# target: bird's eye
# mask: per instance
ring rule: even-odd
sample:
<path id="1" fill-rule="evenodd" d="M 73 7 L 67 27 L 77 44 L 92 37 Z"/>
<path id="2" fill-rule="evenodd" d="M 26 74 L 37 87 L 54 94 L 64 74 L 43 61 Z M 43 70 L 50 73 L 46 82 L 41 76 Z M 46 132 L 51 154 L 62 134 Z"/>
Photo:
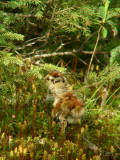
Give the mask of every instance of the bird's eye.
<path id="1" fill-rule="evenodd" d="M 55 80 L 51 79 L 51 83 L 52 82 Z"/>
<path id="2" fill-rule="evenodd" d="M 45 79 L 49 81 L 50 80 L 49 77 Z"/>

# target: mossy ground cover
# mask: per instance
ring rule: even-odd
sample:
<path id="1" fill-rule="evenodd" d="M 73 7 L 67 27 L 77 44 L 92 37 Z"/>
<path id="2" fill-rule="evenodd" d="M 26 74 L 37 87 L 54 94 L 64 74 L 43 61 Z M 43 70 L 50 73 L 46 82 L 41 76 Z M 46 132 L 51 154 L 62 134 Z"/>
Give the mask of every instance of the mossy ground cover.
<path id="1" fill-rule="evenodd" d="M 119 101 L 119 94 L 114 94 L 114 98 L 103 106 L 101 107 L 102 96 L 100 90 L 96 91 L 97 90 L 96 86 L 92 88 L 87 88 L 86 101 L 85 105 L 86 111 L 85 115 L 82 121 L 77 124 L 73 125 L 68 125 L 65 134 L 60 133 L 59 129 L 55 123 L 51 118 L 51 114 L 53 99 L 48 100 L 48 96 L 47 87 L 44 83 L 44 73 L 42 68 L 41 79 L 38 78 L 38 76 L 33 76 L 33 68 L 38 71 L 38 67 L 34 66 L 32 68 L 25 66 L 27 67 L 18 67 L 15 73 L 17 78 L 11 86 L 11 90 L 8 90 L 8 93 L 11 91 L 11 95 L 5 93 L 1 99 L 0 126 L 0 159 L 33 160 L 37 160 L 41 159 L 50 160 L 64 159 L 67 160 L 71 159 L 76 160 L 80 159 L 85 160 L 98 160 L 119 159 L 120 155 L 120 128 L 119 124 L 120 120 L 120 113 L 118 105 Z M 73 78 L 73 73 L 72 76 L 66 76 L 71 83 L 75 89 L 78 96 L 82 96 L 82 91 L 80 93 L 79 89 L 85 86 L 84 82 L 81 83 L 77 78 Z M 18 69 L 21 75 L 22 79 L 20 82 L 19 78 Z M 12 75 L 8 70 L 10 76 Z M 110 97 L 112 94 L 110 91 Z M 47 73 L 48 71 L 44 71 Z"/>

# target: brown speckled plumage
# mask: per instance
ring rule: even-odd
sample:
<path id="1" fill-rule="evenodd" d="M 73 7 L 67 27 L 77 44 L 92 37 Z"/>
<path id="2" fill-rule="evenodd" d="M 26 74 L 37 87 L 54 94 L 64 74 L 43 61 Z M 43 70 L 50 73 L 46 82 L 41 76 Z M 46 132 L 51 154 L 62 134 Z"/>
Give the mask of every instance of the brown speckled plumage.
<path id="1" fill-rule="evenodd" d="M 71 91 L 68 90 L 70 90 L 70 86 L 65 78 L 61 73 L 57 71 L 54 71 L 47 75 L 46 74 L 45 80 L 48 87 L 51 91 L 52 92 L 54 97 L 54 101 L 53 105 L 54 107 L 52 111 L 52 117 L 60 127 L 62 132 L 64 132 L 66 127 L 67 127 L 67 123 L 72 123 L 70 124 L 77 123 L 84 115 L 85 110 L 84 107 L 84 101 L 81 99 L 77 98 L 75 94 Z"/>

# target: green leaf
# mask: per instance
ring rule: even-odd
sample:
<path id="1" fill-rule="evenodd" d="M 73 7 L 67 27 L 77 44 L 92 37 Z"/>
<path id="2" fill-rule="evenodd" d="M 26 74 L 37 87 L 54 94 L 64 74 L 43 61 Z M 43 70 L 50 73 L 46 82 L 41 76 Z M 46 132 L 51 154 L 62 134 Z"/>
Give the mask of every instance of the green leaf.
<path id="1" fill-rule="evenodd" d="M 118 33 L 118 30 L 113 21 L 109 20 L 107 22 L 112 28 L 111 29 L 115 37 Z"/>
<path id="2" fill-rule="evenodd" d="M 104 19 L 105 12 L 104 11 L 104 6 L 100 6 L 99 9 L 99 14 L 102 19 Z"/>
<path id="3" fill-rule="evenodd" d="M 106 38 L 107 36 L 107 30 L 104 26 L 102 29 L 102 34 L 103 38 Z"/>
<path id="4" fill-rule="evenodd" d="M 117 47 L 111 50 L 110 53 L 111 55 L 110 60 L 110 64 L 112 64 L 116 62 L 120 65 L 120 46 L 117 46 Z"/>
<path id="5" fill-rule="evenodd" d="M 100 16 L 103 20 L 104 23 L 106 19 L 106 18 L 109 5 L 110 2 L 107 0 L 106 0 L 105 5 L 106 6 L 100 6 L 99 8 L 99 12 Z"/>
<path id="6" fill-rule="evenodd" d="M 115 17 L 119 14 L 116 12 L 110 12 L 112 13 L 108 13 L 106 17 L 107 20 L 113 17 Z"/>
<path id="7" fill-rule="evenodd" d="M 6 57 L 10 57 L 14 54 L 12 53 L 8 53 L 7 52 Z"/>

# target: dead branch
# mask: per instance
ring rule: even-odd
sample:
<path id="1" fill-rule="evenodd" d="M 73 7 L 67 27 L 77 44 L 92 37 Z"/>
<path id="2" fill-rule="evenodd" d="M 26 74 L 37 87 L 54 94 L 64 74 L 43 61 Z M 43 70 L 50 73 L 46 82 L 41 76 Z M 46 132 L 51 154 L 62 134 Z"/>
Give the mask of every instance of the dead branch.
<path id="1" fill-rule="evenodd" d="M 10 15 L 12 15 L 22 17 L 28 18 L 31 17 L 40 17 L 37 15 L 32 14 L 34 15 L 31 14 L 23 14 L 19 13 L 21 14 L 17 13 L 4 13 L 5 16 Z"/>
<path id="2" fill-rule="evenodd" d="M 35 60 L 36 59 L 48 57 L 57 56 L 71 55 L 76 56 L 74 54 L 78 53 L 79 52 L 85 54 L 90 54 L 90 55 L 94 53 L 91 51 L 82 51 L 76 50 L 76 51 L 62 52 L 56 52 L 45 54 L 40 54 L 40 52 L 38 51 L 29 53 L 27 54 L 32 55 L 32 54 L 35 56 L 33 56 Z M 94 52 L 97 54 L 109 54 L 109 52 L 98 52 L 100 51 L 96 52 L 98 51 Z M 25 60 L 29 59 L 31 58 L 25 58 Z M 22 55 L 24 56 L 28 55 L 26 54 L 27 55 Z M 38 54 L 36 55 L 33 54 Z"/>

